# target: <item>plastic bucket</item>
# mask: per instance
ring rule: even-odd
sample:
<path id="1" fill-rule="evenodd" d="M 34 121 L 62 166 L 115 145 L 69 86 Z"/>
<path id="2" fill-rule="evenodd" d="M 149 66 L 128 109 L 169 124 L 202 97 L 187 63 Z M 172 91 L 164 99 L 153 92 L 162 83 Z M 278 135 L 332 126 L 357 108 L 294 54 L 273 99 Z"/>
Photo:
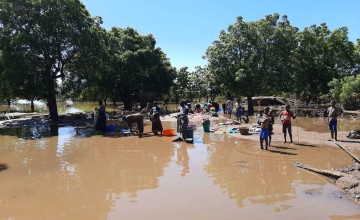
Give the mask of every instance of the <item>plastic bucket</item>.
<path id="1" fill-rule="evenodd" d="M 193 129 L 193 130 L 197 127 L 194 125 L 189 125 L 188 124 L 187 129 Z"/>
<path id="2" fill-rule="evenodd" d="M 106 126 L 106 131 L 109 132 L 115 132 L 116 128 L 116 126 L 114 125 L 110 125 Z"/>
<path id="3" fill-rule="evenodd" d="M 102 135 L 103 133 L 103 131 L 95 131 L 95 135 Z"/>
<path id="4" fill-rule="evenodd" d="M 245 127 L 240 127 L 239 131 L 240 129 L 240 134 L 243 135 L 248 135 L 249 133 L 249 128 Z"/>
<path id="5" fill-rule="evenodd" d="M 203 123 L 203 126 L 204 132 L 210 132 L 210 123 Z"/>
<path id="6" fill-rule="evenodd" d="M 174 129 L 167 129 L 163 130 L 163 135 L 168 136 L 174 136 L 175 134 L 175 133 Z"/>
<path id="7" fill-rule="evenodd" d="M 192 128 L 190 129 L 189 127 L 186 131 L 186 139 L 193 139 L 194 129 Z"/>

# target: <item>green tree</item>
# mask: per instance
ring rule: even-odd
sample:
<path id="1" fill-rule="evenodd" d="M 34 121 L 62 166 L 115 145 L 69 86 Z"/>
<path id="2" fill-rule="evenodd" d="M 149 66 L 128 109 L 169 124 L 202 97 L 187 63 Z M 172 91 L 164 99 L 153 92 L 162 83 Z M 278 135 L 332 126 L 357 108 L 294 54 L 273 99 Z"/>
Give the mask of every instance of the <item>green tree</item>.
<path id="1" fill-rule="evenodd" d="M 25 71 L 27 72 L 36 72 L 38 85 L 42 90 L 41 97 L 47 100 L 51 119 L 55 122 L 58 120 L 58 116 L 56 99 L 57 91 L 57 79 L 62 78 L 67 74 L 66 66 L 81 49 L 82 43 L 88 41 L 89 30 L 93 23 L 93 21 L 85 7 L 79 0 L 49 0 L 45 1 L 37 0 L 30 0 L 26 1 L 20 0 L 0 0 L 1 50 L 8 50 L 13 47 L 17 52 L 22 53 L 24 58 L 31 60 L 32 70 Z M 26 74 L 23 71 L 19 74 Z"/>
<path id="2" fill-rule="evenodd" d="M 113 57 L 111 53 L 110 38 L 109 32 L 104 29 L 101 26 L 103 22 L 101 17 L 94 17 L 94 24 L 90 29 L 90 36 L 81 51 L 80 50 L 68 66 L 69 71 L 63 81 L 61 88 L 62 96 L 68 98 L 92 101 L 95 100 L 105 100 L 110 97 L 111 91 L 115 77 L 112 73 L 113 73 L 111 65 L 113 61 Z"/>
<path id="3" fill-rule="evenodd" d="M 332 33 L 324 23 L 319 26 L 313 25 L 299 33 L 297 38 L 298 40 L 298 46 L 295 52 L 297 69 L 294 75 L 294 85 L 295 93 L 301 97 L 305 97 L 316 100 L 320 96 L 328 93 L 329 91 L 328 83 L 334 78 L 338 78 L 344 74 L 349 69 L 356 64 L 353 59 L 354 46 L 352 42 L 349 41 L 347 35 L 347 28 L 339 28 Z"/>
<path id="4" fill-rule="evenodd" d="M 170 93 L 171 97 L 176 101 L 174 102 L 179 102 L 180 99 L 187 99 L 187 89 L 190 82 L 190 72 L 188 71 L 188 67 L 183 67 L 176 71 L 176 75 L 170 90 Z"/>
<path id="5" fill-rule="evenodd" d="M 112 98 L 120 97 L 124 101 L 125 109 L 130 109 L 132 100 L 140 91 L 147 91 L 156 92 L 158 97 L 168 92 L 175 75 L 175 71 L 165 54 L 157 47 L 155 47 L 156 41 L 152 35 L 140 35 L 137 31 L 132 28 L 127 28 L 123 29 L 119 28 L 112 28 L 110 31 L 110 52 L 112 56 L 110 72 L 111 77 L 106 80 L 112 83 Z"/>
<path id="6" fill-rule="evenodd" d="M 344 104 L 343 105 L 345 109 L 354 110 L 360 109 L 360 76 L 348 76 L 341 79 L 333 79 L 330 83 L 329 81 L 330 90 L 330 94 L 332 98 L 337 100 Z"/>
<path id="7" fill-rule="evenodd" d="M 207 49 L 206 56 L 209 62 L 209 68 L 212 80 L 218 85 L 223 93 L 230 93 L 239 96 L 246 96 L 248 99 L 248 110 L 251 115 L 253 113 L 252 96 L 271 93 L 278 93 L 290 87 L 289 79 L 294 68 L 291 64 L 292 52 L 296 45 L 295 40 L 295 36 L 297 29 L 291 26 L 286 16 L 283 16 L 281 22 L 278 14 L 265 16 L 267 17 L 256 22 L 245 22 L 242 17 L 238 17 L 236 23 L 229 26 L 227 32 L 222 30 L 218 40 L 214 41 L 212 46 Z"/>
<path id="8" fill-rule="evenodd" d="M 201 101 L 201 97 L 205 97 L 207 94 L 207 88 L 208 84 L 207 75 L 207 69 L 199 66 L 196 66 L 194 71 L 191 72 L 189 78 L 189 83 L 190 85 L 188 86 L 189 90 L 189 94 L 188 96 L 192 98 L 190 99 L 197 98 L 199 103 Z"/>

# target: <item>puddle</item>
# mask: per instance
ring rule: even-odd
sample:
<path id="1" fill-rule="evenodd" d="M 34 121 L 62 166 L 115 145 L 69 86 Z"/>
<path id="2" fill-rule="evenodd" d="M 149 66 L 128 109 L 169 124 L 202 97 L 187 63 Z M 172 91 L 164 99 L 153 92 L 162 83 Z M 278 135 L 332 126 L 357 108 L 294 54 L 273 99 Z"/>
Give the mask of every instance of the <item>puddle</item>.
<path id="1" fill-rule="evenodd" d="M 260 150 L 257 142 L 236 138 L 226 134 L 204 133 L 200 123 L 194 133 L 194 144 L 172 141 L 175 137 L 146 136 L 142 139 L 135 136 L 121 137 L 106 137 L 102 136 L 78 137 L 73 127 L 58 127 L 55 137 L 50 134 L 49 127 L 43 128 L 48 136 L 38 139 L 19 138 L 15 135 L 0 135 L 0 219 L 170 219 L 239 219 L 239 215 L 244 219 L 360 219 L 360 207 L 342 194 L 332 183 L 330 179 L 295 167 L 291 164 L 296 161 L 322 168 L 341 167 L 352 162 L 351 158 L 338 148 L 323 146 L 272 146 L 268 152 Z M 175 122 L 163 122 L 164 128 L 176 128 Z M 151 125 L 147 124 L 144 132 L 150 132 Z M 23 130 L 17 130 L 21 134 L 30 132 Z M 37 131 L 30 131 L 31 135 L 36 136 Z"/>

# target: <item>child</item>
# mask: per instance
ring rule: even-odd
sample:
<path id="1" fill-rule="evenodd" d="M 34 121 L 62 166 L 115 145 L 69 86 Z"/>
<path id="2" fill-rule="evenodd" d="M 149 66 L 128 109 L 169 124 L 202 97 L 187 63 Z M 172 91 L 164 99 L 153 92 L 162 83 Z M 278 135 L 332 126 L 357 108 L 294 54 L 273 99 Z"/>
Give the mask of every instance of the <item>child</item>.
<path id="1" fill-rule="evenodd" d="M 268 143 L 269 147 L 271 144 L 272 136 L 273 128 L 273 124 L 275 123 L 274 114 L 273 116 L 274 111 L 271 109 L 269 112 L 269 122 L 268 126 L 269 134 L 269 145 Z"/>
<path id="2" fill-rule="evenodd" d="M 263 146 L 263 141 L 265 140 L 265 150 L 269 149 L 268 148 L 268 145 L 269 129 L 268 130 L 270 120 L 269 113 L 270 108 L 269 107 L 265 107 L 264 112 L 259 120 L 258 120 L 261 126 L 260 137 L 260 143 L 261 149 L 264 149 Z"/>
<path id="3" fill-rule="evenodd" d="M 292 136 L 292 132 L 291 121 L 292 117 L 294 119 L 296 118 L 296 114 L 295 116 L 291 110 L 290 112 L 290 106 L 288 103 L 286 106 L 286 110 L 281 112 L 279 115 L 279 117 L 283 126 L 284 139 L 284 143 L 287 143 L 286 136 L 286 131 L 287 129 L 290 137 L 291 144 L 292 142 L 293 144 Z"/>

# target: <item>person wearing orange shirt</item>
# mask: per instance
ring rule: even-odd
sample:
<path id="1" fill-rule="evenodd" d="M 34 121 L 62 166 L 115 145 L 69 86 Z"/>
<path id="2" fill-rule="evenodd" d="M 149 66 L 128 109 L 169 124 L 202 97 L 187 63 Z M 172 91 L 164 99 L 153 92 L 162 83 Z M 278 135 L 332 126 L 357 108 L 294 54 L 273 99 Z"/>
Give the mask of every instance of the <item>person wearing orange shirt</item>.
<path id="1" fill-rule="evenodd" d="M 290 143 L 293 143 L 292 136 L 292 132 L 291 119 L 295 119 L 296 117 L 296 113 L 295 116 L 291 110 L 290 112 L 290 106 L 288 103 L 286 106 L 286 110 L 281 112 L 279 115 L 280 120 L 283 126 L 284 139 L 284 143 L 287 143 L 286 135 L 286 131 L 288 131 L 290 139 Z"/>

